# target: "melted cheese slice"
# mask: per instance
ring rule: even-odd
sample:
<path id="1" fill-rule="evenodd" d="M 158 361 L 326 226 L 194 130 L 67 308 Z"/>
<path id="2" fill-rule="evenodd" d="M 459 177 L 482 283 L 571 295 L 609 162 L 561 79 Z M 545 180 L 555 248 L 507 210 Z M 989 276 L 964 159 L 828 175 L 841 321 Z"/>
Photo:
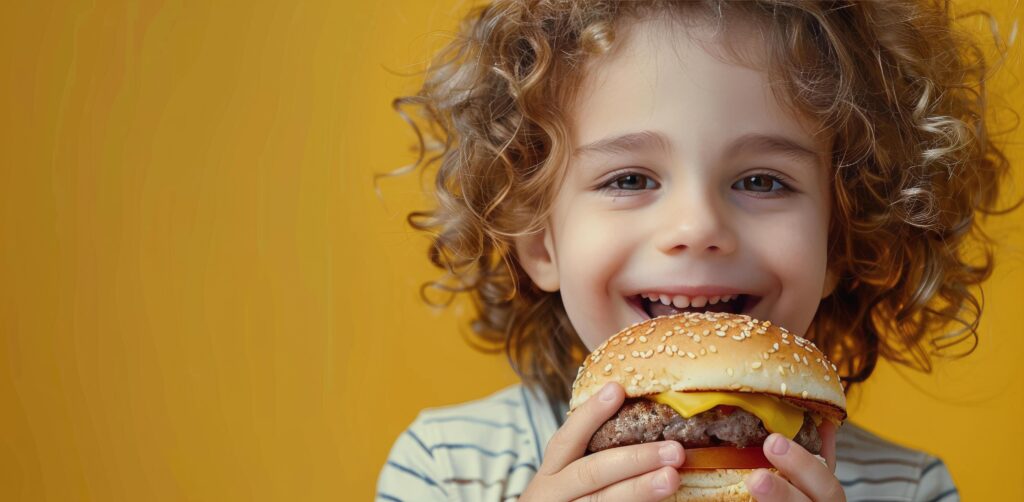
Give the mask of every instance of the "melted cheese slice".
<path id="1" fill-rule="evenodd" d="M 721 405 L 736 406 L 760 418 L 768 432 L 777 432 L 791 439 L 798 433 L 803 424 L 804 410 L 773 397 L 762 394 L 719 392 L 676 392 L 672 391 L 649 396 L 649 399 L 671 407 L 682 416 L 687 418 Z"/>

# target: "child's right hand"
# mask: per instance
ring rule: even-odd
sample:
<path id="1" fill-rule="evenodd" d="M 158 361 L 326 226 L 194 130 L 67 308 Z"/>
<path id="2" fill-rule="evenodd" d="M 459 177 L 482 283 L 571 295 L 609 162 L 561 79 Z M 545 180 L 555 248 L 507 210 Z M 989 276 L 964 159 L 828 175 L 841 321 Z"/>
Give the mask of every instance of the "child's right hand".
<path id="1" fill-rule="evenodd" d="M 556 432 L 545 449 L 544 460 L 537 473 L 518 500 L 525 501 L 559 501 L 580 500 L 609 502 L 616 501 L 659 501 L 674 493 L 678 489 L 679 479 L 678 468 L 683 464 L 685 452 L 680 443 L 672 441 L 641 444 L 612 448 L 583 457 L 590 439 L 600 426 L 618 411 L 624 400 L 624 391 L 618 383 L 609 383 L 572 413 L 561 428 Z"/>

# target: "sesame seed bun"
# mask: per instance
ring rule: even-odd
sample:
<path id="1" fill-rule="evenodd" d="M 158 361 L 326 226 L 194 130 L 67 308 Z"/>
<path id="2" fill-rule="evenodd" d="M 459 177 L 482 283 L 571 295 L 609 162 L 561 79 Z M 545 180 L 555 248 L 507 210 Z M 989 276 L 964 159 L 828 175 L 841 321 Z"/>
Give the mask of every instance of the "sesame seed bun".
<path id="1" fill-rule="evenodd" d="M 586 358 L 573 385 L 569 410 L 574 410 L 608 382 L 614 381 L 623 385 L 627 397 L 637 398 L 667 391 L 706 391 L 753 392 L 773 395 L 835 422 L 845 419 L 846 398 L 836 369 L 813 343 L 767 321 L 762 322 L 749 316 L 724 313 L 687 313 L 659 317 L 635 324 L 610 337 Z"/>

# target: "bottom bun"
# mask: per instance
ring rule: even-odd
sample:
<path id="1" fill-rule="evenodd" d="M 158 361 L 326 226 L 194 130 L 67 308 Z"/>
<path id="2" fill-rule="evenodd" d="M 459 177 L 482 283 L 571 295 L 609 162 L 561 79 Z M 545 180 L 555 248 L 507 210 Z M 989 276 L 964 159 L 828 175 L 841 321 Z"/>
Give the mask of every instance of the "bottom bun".
<path id="1" fill-rule="evenodd" d="M 745 476 L 752 473 L 755 469 L 685 469 L 680 471 L 680 487 L 674 495 L 663 500 L 663 502 L 745 502 L 753 500 L 749 493 L 743 480 Z M 778 473 L 776 469 L 769 469 L 770 472 Z"/>

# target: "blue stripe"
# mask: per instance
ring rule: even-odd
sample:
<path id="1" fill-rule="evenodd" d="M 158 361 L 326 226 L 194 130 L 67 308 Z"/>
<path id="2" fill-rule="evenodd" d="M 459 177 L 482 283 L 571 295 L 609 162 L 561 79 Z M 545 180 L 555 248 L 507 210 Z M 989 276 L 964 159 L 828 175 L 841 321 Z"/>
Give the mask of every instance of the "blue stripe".
<path id="1" fill-rule="evenodd" d="M 432 450 L 426 446 L 412 431 L 413 430 L 409 429 L 405 432 L 426 452 L 427 452 L 430 457 L 433 458 Z"/>
<path id="2" fill-rule="evenodd" d="M 485 449 L 477 445 L 472 444 L 452 443 L 441 443 L 431 447 L 431 450 L 436 448 L 455 449 L 471 449 L 476 450 L 488 456 L 493 457 L 508 454 L 516 457 L 519 455 L 513 450 L 493 451 Z"/>
<path id="3" fill-rule="evenodd" d="M 525 387 L 521 386 L 520 389 L 524 405 L 525 405 L 527 414 L 533 434 L 538 463 L 542 462 L 542 452 L 537 431 L 532 412 L 526 393 Z"/>
<path id="4" fill-rule="evenodd" d="M 377 499 L 382 499 L 391 502 L 403 502 L 402 500 L 398 498 L 391 495 L 380 492 L 379 491 L 376 495 Z"/>
<path id="5" fill-rule="evenodd" d="M 941 493 L 936 497 L 927 502 L 937 502 L 951 495 L 958 493 L 956 488 L 953 488 Z"/>
<path id="6" fill-rule="evenodd" d="M 882 484 L 896 482 L 904 482 L 912 484 L 916 484 L 920 480 L 906 477 L 890 477 L 888 478 L 857 478 L 850 480 L 840 480 L 840 484 L 844 487 L 848 487 L 853 485 L 862 483 L 875 484 Z"/>
<path id="7" fill-rule="evenodd" d="M 511 428 L 516 432 L 522 434 L 526 431 L 513 423 L 500 423 L 493 421 L 473 417 L 457 416 L 454 417 L 441 417 L 423 420 L 423 423 L 433 423 L 459 421 L 474 423 L 488 426 L 496 428 Z"/>
<path id="8" fill-rule="evenodd" d="M 511 466 L 507 473 L 506 478 L 510 477 L 513 472 L 521 468 L 527 467 L 533 471 L 537 473 L 537 467 L 532 464 L 528 463 L 522 463 Z"/>
<path id="9" fill-rule="evenodd" d="M 420 479 L 429 485 L 439 489 L 447 495 L 446 491 L 436 482 L 425 475 L 415 471 L 412 469 L 401 465 L 389 460 L 386 464 L 410 475 Z"/>
<path id="10" fill-rule="evenodd" d="M 920 476 L 922 478 L 931 470 L 939 466 L 943 465 L 942 461 L 937 459 L 922 469 Z"/>

